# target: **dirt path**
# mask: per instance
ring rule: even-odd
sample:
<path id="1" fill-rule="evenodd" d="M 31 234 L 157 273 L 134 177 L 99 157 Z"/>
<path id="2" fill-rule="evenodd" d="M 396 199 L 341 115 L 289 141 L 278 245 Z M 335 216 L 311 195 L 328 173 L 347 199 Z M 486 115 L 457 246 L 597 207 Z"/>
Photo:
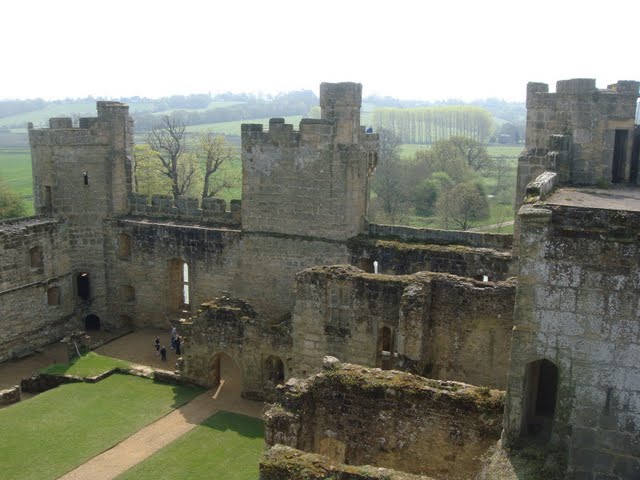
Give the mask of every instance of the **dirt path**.
<path id="1" fill-rule="evenodd" d="M 199 396 L 189 403 L 142 429 L 112 448 L 95 457 L 81 466 L 61 477 L 60 480 L 108 480 L 113 479 L 194 428 L 208 417 L 221 410 L 248 415 L 257 418 L 261 416 L 263 403 L 245 400 L 240 397 L 236 382 L 223 383 L 217 390 L 210 390 Z"/>

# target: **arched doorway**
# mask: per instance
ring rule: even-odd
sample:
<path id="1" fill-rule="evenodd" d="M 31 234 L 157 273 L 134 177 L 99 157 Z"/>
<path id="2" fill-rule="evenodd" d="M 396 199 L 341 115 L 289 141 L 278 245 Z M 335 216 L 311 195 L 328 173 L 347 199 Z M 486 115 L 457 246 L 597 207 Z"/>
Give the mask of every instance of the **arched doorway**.
<path id="1" fill-rule="evenodd" d="M 88 331 L 96 331 L 100 330 L 100 318 L 93 314 L 91 314 L 86 317 L 84 321 L 85 325 L 85 330 Z"/>
<path id="2" fill-rule="evenodd" d="M 219 386 L 221 381 L 224 381 L 224 385 L 223 389 L 226 394 L 238 395 L 239 397 L 242 387 L 242 371 L 234 359 L 224 352 L 215 354 L 212 360 L 211 379 L 211 385 L 214 387 Z"/>
<path id="3" fill-rule="evenodd" d="M 276 385 L 284 384 L 285 376 L 284 365 L 280 357 L 274 356 L 270 356 L 265 360 L 264 367 L 264 378 L 270 383 L 275 386 Z"/>
<path id="4" fill-rule="evenodd" d="M 526 366 L 524 400 L 521 436 L 532 438 L 545 442 L 549 440 L 552 430 L 552 426 L 555 413 L 558 382 L 558 369 L 554 363 L 546 359 L 542 359 L 531 362 Z"/>

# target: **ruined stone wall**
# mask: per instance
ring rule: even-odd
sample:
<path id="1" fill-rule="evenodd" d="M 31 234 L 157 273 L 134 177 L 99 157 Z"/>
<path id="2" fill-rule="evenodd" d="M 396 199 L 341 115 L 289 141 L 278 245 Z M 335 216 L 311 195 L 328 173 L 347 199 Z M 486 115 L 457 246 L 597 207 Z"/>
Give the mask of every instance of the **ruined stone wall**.
<path id="1" fill-rule="evenodd" d="M 216 228 L 199 225 L 129 218 L 114 221 L 114 233 L 110 240 L 113 250 L 111 265 L 112 285 L 133 286 L 136 298 L 124 303 L 115 296 L 114 301 L 120 304 L 123 314 L 129 315 L 136 325 L 168 326 L 170 321 L 184 315 L 178 304 L 177 293 L 181 287 L 177 285 L 171 262 L 178 261 L 186 262 L 189 268 L 190 307 L 186 314 L 194 313 L 198 306 L 225 292 L 249 301 L 261 316 L 269 321 L 276 321 L 291 312 L 293 304 L 292 293 L 294 274 L 311 265 L 343 263 L 348 259 L 344 243 L 308 238 L 244 233 L 233 229 Z M 119 237 L 124 234 L 132 241 L 129 255 L 121 256 L 117 248 Z"/>
<path id="2" fill-rule="evenodd" d="M 616 130 L 625 130 L 629 136 L 623 148 L 626 161 L 623 178 L 627 181 L 636 181 L 631 178 L 632 141 L 638 93 L 640 82 L 620 81 L 604 90 L 598 90 L 594 79 L 572 79 L 557 82 L 555 93 L 549 93 L 548 84 L 530 82 L 527 87 L 527 105 L 526 154 L 519 158 L 516 203 L 521 204 L 526 185 L 545 170 L 558 171 L 560 182 L 564 184 L 590 185 L 612 181 L 612 168 Z"/>
<path id="3" fill-rule="evenodd" d="M 456 244 L 450 244 L 414 243 L 366 237 L 357 237 L 349 241 L 349 248 L 351 256 L 350 263 L 357 266 L 370 273 L 374 273 L 374 261 L 378 262 L 378 272 L 397 275 L 413 274 L 421 271 L 442 272 L 482 280 L 485 275 L 491 280 L 503 280 L 513 275 L 511 251 L 486 248 L 480 248 Z"/>
<path id="4" fill-rule="evenodd" d="M 358 125 L 361 99 L 361 84 L 323 84 L 321 98 L 322 120 L 302 119 L 298 133 L 282 119 L 271 119 L 268 132 L 263 132 L 261 124 L 242 124 L 242 163 L 243 167 L 242 214 L 243 230 L 249 232 L 266 232 L 343 240 L 364 232 L 369 195 L 368 181 L 377 161 L 378 149 L 378 134 L 365 134 Z"/>
<path id="5" fill-rule="evenodd" d="M 368 235 L 374 238 L 401 241 L 409 243 L 421 243 L 435 245 L 458 245 L 481 248 L 501 250 L 509 250 L 512 246 L 512 235 L 508 234 L 499 234 L 480 232 L 447 230 L 427 228 L 419 228 L 397 225 L 384 225 L 372 223 L 368 225 Z"/>
<path id="6" fill-rule="evenodd" d="M 226 379 L 239 382 L 243 397 L 255 399 L 273 399 L 276 385 L 287 377 L 291 335 L 290 322 L 270 323 L 259 317 L 251 305 L 243 300 L 223 296 L 201 305 L 198 313 L 187 320 L 178 323 L 179 334 L 184 336 L 184 349 L 182 375 L 204 386 L 213 387 L 218 384 L 220 372 L 216 367 L 216 359 L 219 354 L 225 354 L 240 368 L 241 379 Z M 277 358 L 282 364 L 282 378 L 273 375 L 269 363 L 269 358 Z"/>
<path id="7" fill-rule="evenodd" d="M 370 465 L 390 468 L 414 474 L 425 474 L 434 478 L 451 480 L 472 478 L 479 466 L 479 457 L 498 439 L 503 405 L 501 393 L 454 382 L 440 382 L 405 373 L 367 369 L 361 366 L 330 363 L 325 372 L 303 381 L 291 380 L 278 393 L 279 397 L 275 406 L 266 413 L 265 438 L 268 445 L 282 444 L 307 452 L 325 455 L 335 462 L 351 465 Z"/>
<path id="8" fill-rule="evenodd" d="M 550 442 L 557 448 L 565 448 L 568 456 L 569 470 L 567 478 L 595 478 L 628 479 L 640 476 L 640 456 L 637 449 L 638 427 L 640 423 L 640 389 L 638 365 L 640 358 L 640 329 L 638 321 L 640 243 L 640 212 L 554 205 L 552 199 L 570 196 L 572 192 L 561 190 L 545 204 L 524 206 L 521 210 L 520 268 L 517 291 L 505 420 L 505 441 L 510 444 L 535 440 L 544 430 L 550 429 Z M 548 372 L 557 372 L 555 382 L 551 373 L 538 382 L 534 368 L 542 359 L 546 362 Z M 548 388 L 557 382 L 557 393 Z"/>
<path id="9" fill-rule="evenodd" d="M 296 299 L 293 316 L 293 343 L 294 375 L 302 375 L 319 370 L 324 355 L 333 355 L 345 361 L 371 366 L 404 369 L 434 377 L 502 388 L 506 385 L 509 343 L 511 334 L 515 287 L 511 282 L 484 283 L 443 274 L 424 274 L 401 276 L 367 274 L 354 267 L 339 266 L 307 269 L 296 276 Z M 383 337 L 387 334 L 390 343 L 385 347 Z"/>
<path id="10" fill-rule="evenodd" d="M 70 273 L 71 263 L 68 253 L 68 242 L 63 230 L 55 219 L 36 218 L 20 219 L 0 223 L 0 361 L 25 354 L 40 346 L 59 340 L 69 331 L 77 327 L 73 320 L 75 301 L 72 275 Z"/>

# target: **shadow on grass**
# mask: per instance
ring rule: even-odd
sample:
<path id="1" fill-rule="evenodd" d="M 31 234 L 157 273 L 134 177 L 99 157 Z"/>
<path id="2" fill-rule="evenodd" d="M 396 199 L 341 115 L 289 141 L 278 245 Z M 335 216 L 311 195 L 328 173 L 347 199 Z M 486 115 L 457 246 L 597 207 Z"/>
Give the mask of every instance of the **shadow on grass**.
<path id="1" fill-rule="evenodd" d="M 115 368 L 129 368 L 130 364 L 126 361 L 98 354 L 94 352 L 89 352 L 79 357 L 75 357 L 71 362 L 63 364 L 55 364 L 39 370 L 39 373 L 44 373 L 52 375 L 73 375 L 81 377 L 88 377 L 98 375 Z"/>
<path id="2" fill-rule="evenodd" d="M 196 397 L 206 391 L 206 389 L 200 387 L 188 385 L 171 385 L 173 393 L 173 401 L 170 406 L 175 409 L 179 408 L 183 406 L 191 401 Z M 155 383 L 161 385 L 168 385 L 167 383 L 155 380 L 152 381 Z"/>
<path id="3" fill-rule="evenodd" d="M 200 424 L 201 426 L 220 431 L 232 431 L 242 436 L 250 438 L 264 438 L 264 425 L 262 420 L 252 417 L 240 414 L 220 411 L 210 417 Z"/>

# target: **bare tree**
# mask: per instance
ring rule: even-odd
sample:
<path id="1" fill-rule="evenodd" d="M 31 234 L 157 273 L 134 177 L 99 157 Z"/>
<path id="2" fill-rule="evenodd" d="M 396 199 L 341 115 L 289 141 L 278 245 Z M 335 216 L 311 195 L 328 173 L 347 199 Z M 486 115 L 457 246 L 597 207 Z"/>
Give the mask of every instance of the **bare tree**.
<path id="1" fill-rule="evenodd" d="M 215 196 L 223 190 L 233 188 L 237 183 L 237 178 L 230 178 L 223 172 L 219 172 L 222 165 L 229 162 L 233 159 L 235 153 L 233 148 L 222 135 L 215 136 L 209 133 L 202 135 L 199 140 L 198 155 L 204 162 L 205 169 L 202 195 L 202 199 Z"/>
<path id="2" fill-rule="evenodd" d="M 187 161 L 186 129 L 186 125 L 178 119 L 166 116 L 162 120 L 161 124 L 152 128 L 147 135 L 147 142 L 154 151 L 162 166 L 162 174 L 170 179 L 171 183 L 174 200 L 185 193 L 198 173 L 198 167 L 197 162 Z"/>

